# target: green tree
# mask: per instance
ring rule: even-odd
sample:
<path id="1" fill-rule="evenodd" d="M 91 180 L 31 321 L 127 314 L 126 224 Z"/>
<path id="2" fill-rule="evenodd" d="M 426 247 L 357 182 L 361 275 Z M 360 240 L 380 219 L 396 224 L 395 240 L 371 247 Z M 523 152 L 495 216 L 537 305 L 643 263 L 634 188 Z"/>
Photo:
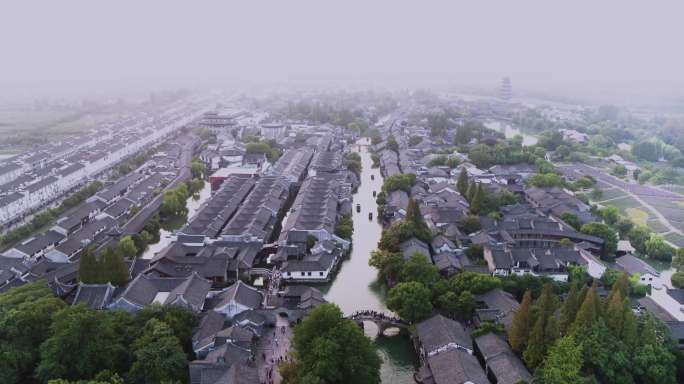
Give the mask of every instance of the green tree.
<path id="1" fill-rule="evenodd" d="M 450 317 L 455 317 L 463 320 L 467 320 L 471 319 L 476 308 L 476 304 L 475 297 L 468 291 L 464 291 L 459 294 L 449 291 L 439 296 L 437 301 L 440 308 Z"/>
<path id="2" fill-rule="evenodd" d="M 386 251 L 379 249 L 371 252 L 371 256 L 369 260 L 369 265 L 376 268 L 383 280 L 391 283 L 397 280 L 401 272 L 402 272 L 405 261 L 400 253 Z"/>
<path id="3" fill-rule="evenodd" d="M 413 147 L 421 143 L 423 139 L 419 136 L 411 136 L 409 139 L 409 146 Z"/>
<path id="4" fill-rule="evenodd" d="M 153 318 L 146 324 L 142 335 L 132 343 L 133 354 L 135 358 L 130 370 L 129 378 L 132 383 L 150 384 L 169 382 L 182 379 L 186 380 L 187 364 L 186 356 L 178 339 L 173 333 L 171 328 L 164 322 Z"/>
<path id="5" fill-rule="evenodd" d="M 481 225 L 479 216 L 473 215 L 469 215 L 461 218 L 459 222 L 459 226 L 466 234 L 470 234 L 477 231 L 481 230 Z"/>
<path id="6" fill-rule="evenodd" d="M 615 224 L 615 227 L 618 231 L 620 238 L 626 238 L 634 226 L 634 223 L 630 220 L 626 218 L 622 217 L 620 217 Z"/>
<path id="7" fill-rule="evenodd" d="M 395 137 L 392 135 L 390 135 L 387 140 L 387 148 L 397 153 L 399 152 L 399 146 L 397 142 Z"/>
<path id="8" fill-rule="evenodd" d="M 574 323 L 571 328 L 571 333 L 575 333 L 583 329 L 589 329 L 598 318 L 599 316 L 599 307 L 601 304 L 597 292 L 597 287 L 594 283 L 587 293 L 579 309 Z"/>
<path id="9" fill-rule="evenodd" d="M 684 288 L 684 271 L 679 271 L 674 273 L 671 277 L 671 281 L 672 285 L 676 288 Z"/>
<path id="10" fill-rule="evenodd" d="M 546 352 L 547 347 L 545 343 L 544 320 L 544 316 L 538 316 L 530 333 L 527 346 L 523 354 L 523 358 L 527 366 L 532 369 L 536 369 L 543 362 Z"/>
<path id="11" fill-rule="evenodd" d="M 637 252 L 644 254 L 646 253 L 646 241 L 650 238 L 651 232 L 647 227 L 643 226 L 637 226 L 630 230 L 628 234 L 628 238 L 631 244 Z"/>
<path id="12" fill-rule="evenodd" d="M 431 288 L 440 278 L 439 272 L 436 266 L 428 261 L 425 255 L 416 251 L 403 265 L 401 272 L 401 282 L 409 282 L 413 281 L 422 283 L 426 287 Z"/>
<path id="13" fill-rule="evenodd" d="M 559 187 L 563 187 L 563 179 L 558 175 L 554 173 L 539 173 L 531 176 L 527 179 L 528 185 L 541 188 Z"/>
<path id="14" fill-rule="evenodd" d="M 622 274 L 622 272 L 612 268 L 606 268 L 600 279 L 603 284 L 608 288 L 612 288 L 615 283 L 620 277 Z"/>
<path id="15" fill-rule="evenodd" d="M 192 178 L 197 179 L 203 179 L 206 175 L 206 169 L 205 165 L 201 162 L 197 160 L 195 160 L 191 162 L 191 170 Z"/>
<path id="16" fill-rule="evenodd" d="M 470 183 L 470 180 L 468 180 L 468 171 L 467 173 L 465 167 L 461 167 L 461 173 L 458 174 L 458 180 L 456 183 L 456 188 L 458 189 L 458 193 L 459 193 L 465 198 L 468 193 L 468 187 Z"/>
<path id="17" fill-rule="evenodd" d="M 86 283 L 95 283 L 101 281 L 100 270 L 96 256 L 92 247 L 87 247 L 82 250 L 79 260 L 79 271 L 78 273 L 80 281 Z"/>
<path id="18" fill-rule="evenodd" d="M 470 212 L 476 215 L 479 214 L 485 197 L 483 188 L 481 184 L 477 184 L 477 188 L 473 197 L 470 202 Z"/>
<path id="19" fill-rule="evenodd" d="M 459 293 L 465 291 L 469 291 L 475 294 L 482 294 L 501 287 L 501 280 L 497 277 L 480 273 L 468 272 L 462 272 L 451 277 L 448 281 L 448 286 L 450 290 Z"/>
<path id="20" fill-rule="evenodd" d="M 578 217 L 574 214 L 569 212 L 566 212 L 561 214 L 560 218 L 566 223 L 575 229 L 579 231 L 582 225 Z"/>
<path id="21" fill-rule="evenodd" d="M 570 290 L 561 308 L 560 321 L 560 332 L 565 334 L 570 327 L 573 323 L 577 314 L 580 305 L 579 300 L 579 293 L 578 289 L 577 284 L 571 284 Z"/>
<path id="22" fill-rule="evenodd" d="M 192 334 L 197 325 L 197 319 L 191 311 L 181 307 L 175 306 L 163 306 L 156 304 L 146 306 L 136 314 L 132 328 L 139 330 L 145 329 L 145 325 L 152 319 L 156 319 L 162 321 L 172 329 L 173 333 L 179 340 L 189 360 L 193 359 L 194 355 L 192 343 Z"/>
<path id="23" fill-rule="evenodd" d="M 48 338 L 52 316 L 66 306 L 62 300 L 53 296 L 47 285 L 42 282 L 36 282 L 17 287 L 0 295 L 0 382 L 10 384 L 29 382 L 39 361 L 39 353 L 38 346 Z"/>
<path id="24" fill-rule="evenodd" d="M 351 239 L 354 230 L 353 225 L 353 221 L 350 215 L 344 215 L 339 221 L 337 225 L 335 230 L 335 234 L 340 237 L 346 239 Z"/>
<path id="25" fill-rule="evenodd" d="M 99 372 L 106 369 L 116 372 L 124 371 L 126 367 L 127 355 L 127 349 L 116 332 L 112 319 L 107 312 L 95 311 L 83 306 L 66 307 L 55 314 L 50 329 L 50 336 L 40 347 L 40 362 L 36 369 L 36 376 L 46 383 L 49 379 L 60 378 L 71 380 L 93 377 Z"/>
<path id="26" fill-rule="evenodd" d="M 585 368 L 595 375 L 602 383 L 631 383 L 634 381 L 631 375 L 630 354 L 625 344 L 609 330 L 604 323 L 603 319 L 599 319 L 591 328 L 582 332 L 582 346 Z"/>
<path id="27" fill-rule="evenodd" d="M 678 271 L 684 271 L 684 248 L 678 248 L 675 252 L 671 263 L 672 267 L 673 268 Z"/>
<path id="28" fill-rule="evenodd" d="M 118 250 L 119 254 L 125 257 L 135 257 L 138 253 L 138 249 L 137 249 L 133 240 L 130 236 L 125 236 L 121 238 L 118 244 Z"/>
<path id="29" fill-rule="evenodd" d="M 619 217 L 619 212 L 616 206 L 609 205 L 602 208 L 599 211 L 599 212 L 604 221 L 609 225 L 613 225 L 618 221 Z"/>
<path id="30" fill-rule="evenodd" d="M 597 201 L 601 200 L 603 196 L 603 191 L 600 189 L 596 187 L 595 188 L 594 187 L 590 193 L 590 196 L 592 200 Z"/>
<path id="31" fill-rule="evenodd" d="M 405 192 L 410 193 L 411 189 L 415 183 L 416 175 L 412 173 L 399 173 L 385 178 L 383 183 L 382 190 L 384 192 L 387 194 L 394 191 L 398 190 L 402 190 Z"/>
<path id="32" fill-rule="evenodd" d="M 398 284 L 388 292 L 387 301 L 388 308 L 398 313 L 401 318 L 413 323 L 421 320 L 427 317 L 432 313 L 431 294 L 430 290 L 421 283 L 417 282 L 404 282 Z"/>
<path id="33" fill-rule="evenodd" d="M 518 309 L 514 312 L 511 325 L 508 334 L 508 340 L 513 350 L 519 353 L 523 351 L 526 346 L 530 331 L 530 326 L 532 318 L 531 313 L 532 296 L 530 290 L 526 290 L 521 303 Z"/>
<path id="34" fill-rule="evenodd" d="M 675 374 L 676 372 L 674 355 L 668 350 L 666 345 L 661 341 L 665 335 L 657 329 L 656 321 L 652 315 L 648 315 L 644 323 L 639 339 L 640 343 L 635 353 L 633 361 L 633 370 L 638 382 L 648 384 L 674 384 L 676 381 Z"/>
<path id="35" fill-rule="evenodd" d="M 652 258 L 657 260 L 670 261 L 675 251 L 671 246 L 667 244 L 661 236 L 652 233 L 649 238 L 645 243 L 646 251 L 647 255 Z"/>
<path id="36" fill-rule="evenodd" d="M 101 271 L 100 276 L 101 276 L 100 283 L 110 282 L 114 285 L 118 286 L 122 286 L 126 284 L 130 276 L 127 266 L 118 250 L 108 246 L 102 256 L 102 260 L 100 264 Z"/>
<path id="37" fill-rule="evenodd" d="M 606 224 L 595 222 L 584 224 L 581 228 L 581 232 L 583 233 L 601 238 L 604 242 L 603 251 L 603 255 L 607 257 L 613 257 L 617 249 L 617 245 L 618 239 L 616 234 L 614 230 Z"/>
<path id="38" fill-rule="evenodd" d="M 381 361 L 373 344 L 353 321 L 344 318 L 338 307 L 333 304 L 323 304 L 314 309 L 301 323 L 295 327 L 293 340 L 294 360 L 294 382 L 301 383 L 319 383 L 342 384 L 346 383 L 375 384 L 380 383 L 380 369 Z"/>
<path id="39" fill-rule="evenodd" d="M 619 164 L 615 166 L 612 172 L 612 174 L 618 177 L 623 177 L 627 175 L 628 171 L 626 167 L 623 165 Z"/>
<path id="40" fill-rule="evenodd" d="M 541 375 L 545 384 L 582 384 L 584 381 L 580 373 L 583 363 L 581 347 L 576 343 L 574 338 L 569 335 L 558 340 L 550 349 L 544 365 L 541 371 Z"/>

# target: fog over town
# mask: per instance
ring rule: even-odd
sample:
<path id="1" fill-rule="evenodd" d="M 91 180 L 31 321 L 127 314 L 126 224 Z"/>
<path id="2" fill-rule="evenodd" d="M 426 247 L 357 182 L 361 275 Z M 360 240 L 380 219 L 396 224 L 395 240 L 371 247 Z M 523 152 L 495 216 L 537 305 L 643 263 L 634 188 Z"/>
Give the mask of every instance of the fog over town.
<path id="1" fill-rule="evenodd" d="M 459 84 L 491 87 L 501 76 L 512 76 L 522 89 L 590 96 L 594 94 L 676 96 L 684 83 L 681 69 L 684 64 L 684 52 L 677 48 L 684 29 L 679 19 L 684 7 L 680 2 L 582 1 L 555 3 L 542 1 L 490 2 L 435 1 L 425 4 L 409 1 L 352 1 L 328 3 L 313 1 L 275 2 L 205 2 L 195 7 L 179 1 L 122 2 L 99 4 L 88 1 L 50 2 L 9 2 L 0 5 L 0 37 L 3 49 L 0 83 L 3 89 L 96 92 L 106 89 L 131 89 L 160 86 L 211 86 L 229 84 L 290 84 L 411 86 Z"/>
<path id="2" fill-rule="evenodd" d="M 684 30 L 682 1 L 358 1 L 9 1 L 0 2 L 0 384 L 485 384 L 684 383 Z"/>

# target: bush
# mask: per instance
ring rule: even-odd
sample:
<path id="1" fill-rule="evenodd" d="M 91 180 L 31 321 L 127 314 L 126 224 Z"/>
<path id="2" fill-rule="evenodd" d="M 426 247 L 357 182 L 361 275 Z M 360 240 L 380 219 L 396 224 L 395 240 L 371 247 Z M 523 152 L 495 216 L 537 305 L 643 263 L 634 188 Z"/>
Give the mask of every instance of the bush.
<path id="1" fill-rule="evenodd" d="M 684 288 L 684 271 L 680 271 L 675 273 L 674 273 L 671 278 L 672 285 L 676 288 Z"/>

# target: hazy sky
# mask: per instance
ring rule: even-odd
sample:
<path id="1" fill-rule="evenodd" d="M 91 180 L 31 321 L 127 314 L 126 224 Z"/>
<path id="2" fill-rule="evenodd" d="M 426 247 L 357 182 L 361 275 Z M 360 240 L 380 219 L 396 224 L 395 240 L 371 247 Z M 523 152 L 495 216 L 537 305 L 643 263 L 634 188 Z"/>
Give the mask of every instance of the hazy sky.
<path id="1" fill-rule="evenodd" d="M 1 0 L 0 5 L 0 87 L 7 89 L 32 89 L 36 87 L 56 89 L 77 89 L 115 86 L 204 85 L 216 81 L 329 81 L 384 82 L 392 84 L 443 83 L 450 82 L 496 84 L 503 75 L 510 75 L 518 87 L 534 89 L 612 89 L 617 91 L 681 93 L 684 83 L 684 1 L 549 1 L 426 1 L 299 1 L 295 0 L 267 1 L 55 1 Z"/>

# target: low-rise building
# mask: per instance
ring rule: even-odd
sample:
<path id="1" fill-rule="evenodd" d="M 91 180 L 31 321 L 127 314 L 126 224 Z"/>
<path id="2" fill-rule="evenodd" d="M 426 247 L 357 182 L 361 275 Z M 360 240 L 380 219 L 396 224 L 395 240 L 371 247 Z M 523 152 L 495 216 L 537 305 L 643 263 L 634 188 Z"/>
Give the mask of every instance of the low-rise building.
<path id="1" fill-rule="evenodd" d="M 631 254 L 627 254 L 616 259 L 615 262 L 616 266 L 621 270 L 627 273 L 631 276 L 638 275 L 639 283 L 645 285 L 649 285 L 656 289 L 662 288 L 662 281 L 660 277 L 660 273 L 644 261 Z"/>
<path id="2" fill-rule="evenodd" d="M 511 384 L 532 383 L 532 376 L 522 362 L 513 352 L 506 341 L 500 336 L 493 333 L 488 333 L 474 339 L 475 354 L 485 368 L 486 374 L 492 383 L 501 384 Z"/>
<path id="3" fill-rule="evenodd" d="M 415 378 L 422 383 L 447 384 L 490 384 L 477 359 L 473 354 L 473 347 L 471 339 L 464 326 L 458 322 L 447 318 L 441 315 L 436 315 L 416 324 L 417 346 L 422 364 Z"/>
<path id="4" fill-rule="evenodd" d="M 141 274 L 129 283 L 121 295 L 114 299 L 108 308 L 123 310 L 130 312 L 135 312 L 150 304 L 175 305 L 186 308 L 196 313 L 202 310 L 208 293 L 212 283 L 200 277 L 196 272 L 187 277 L 181 278 L 154 277 Z"/>
<path id="5" fill-rule="evenodd" d="M 223 315 L 228 319 L 232 319 L 237 315 L 245 311 L 257 309 L 261 307 L 263 300 L 263 295 L 259 290 L 244 283 L 239 280 L 237 282 L 224 290 L 211 300 L 215 303 L 213 310 Z"/>

